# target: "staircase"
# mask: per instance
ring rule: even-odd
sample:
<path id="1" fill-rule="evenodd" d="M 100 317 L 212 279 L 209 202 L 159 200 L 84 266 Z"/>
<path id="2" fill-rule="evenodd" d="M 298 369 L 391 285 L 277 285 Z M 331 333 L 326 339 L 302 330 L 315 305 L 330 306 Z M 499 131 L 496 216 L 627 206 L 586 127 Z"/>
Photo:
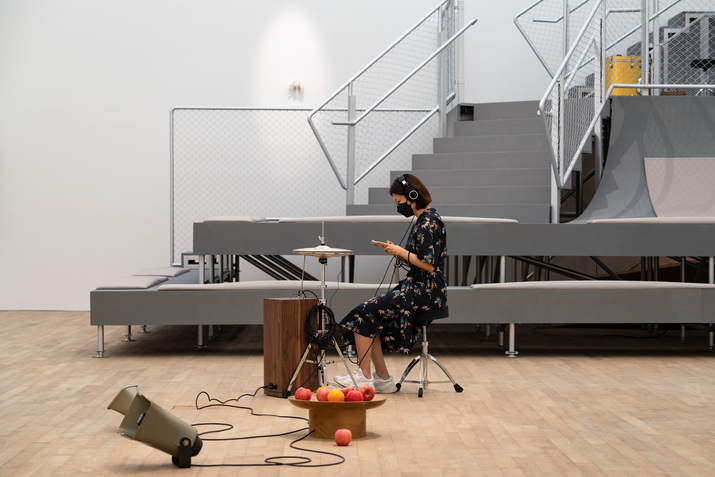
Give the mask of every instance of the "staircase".
<path id="1" fill-rule="evenodd" d="M 548 139 L 541 118 L 537 117 L 538 101 L 491 103 L 460 106 L 461 117 L 454 125 L 454 137 L 436 138 L 433 143 L 433 153 L 412 155 L 412 171 L 392 171 L 390 182 L 402 173 L 412 173 L 419 177 L 429 189 L 433 199 L 433 205 L 443 216 L 465 216 L 515 219 L 522 223 L 548 223 L 550 219 L 550 177 Z M 347 215 L 382 215 L 396 213 L 393 201 L 387 188 L 370 188 L 367 205 L 347 205 Z"/>

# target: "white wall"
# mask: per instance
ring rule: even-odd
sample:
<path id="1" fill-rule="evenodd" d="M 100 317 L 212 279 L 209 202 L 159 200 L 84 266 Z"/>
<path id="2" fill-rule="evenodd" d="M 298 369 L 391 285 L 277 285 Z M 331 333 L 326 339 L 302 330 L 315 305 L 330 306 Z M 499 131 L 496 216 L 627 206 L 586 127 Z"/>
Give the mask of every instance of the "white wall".
<path id="1" fill-rule="evenodd" d="M 0 309 L 89 309 L 89 291 L 104 281 L 145 268 L 169 265 L 169 111 L 174 106 L 314 107 L 428 11 L 438 0 L 363 0 L 349 3 L 323 0 L 273 0 L 269 2 L 233 0 L 1 0 L 0 5 L 0 264 Z M 514 15 L 533 2 L 525 0 L 498 2 L 466 0 L 466 18 L 479 17 L 479 23 L 466 36 L 465 101 L 478 102 L 538 99 L 549 80 L 511 21 Z M 287 83 L 300 80 L 306 88 L 302 103 L 288 98 Z"/>

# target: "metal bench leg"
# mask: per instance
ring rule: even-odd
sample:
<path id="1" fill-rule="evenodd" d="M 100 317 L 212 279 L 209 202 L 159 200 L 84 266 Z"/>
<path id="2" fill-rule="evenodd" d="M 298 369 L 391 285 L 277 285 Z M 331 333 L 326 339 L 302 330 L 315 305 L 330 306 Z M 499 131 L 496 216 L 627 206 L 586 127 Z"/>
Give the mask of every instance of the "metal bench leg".
<path id="1" fill-rule="evenodd" d="M 150 333 L 147 328 L 147 325 L 141 325 L 140 333 L 145 334 Z"/>
<path id="2" fill-rule="evenodd" d="M 97 325 L 97 354 L 93 357 L 98 358 L 108 358 L 105 354 L 104 331 L 104 325 Z"/>
<path id="3" fill-rule="evenodd" d="M 205 350 L 206 346 L 204 345 L 203 336 L 203 325 L 198 325 L 198 339 L 196 347 L 195 346 L 196 350 Z"/>
<path id="4" fill-rule="evenodd" d="M 131 338 L 131 325 L 127 325 L 126 328 L 125 338 L 121 341 L 126 342 L 131 342 L 136 341 Z"/>
<path id="5" fill-rule="evenodd" d="M 215 340 L 214 329 L 214 325 L 209 325 L 208 332 L 208 337 L 209 341 L 213 341 Z"/>
<path id="6" fill-rule="evenodd" d="M 506 357 L 511 358 L 516 358 L 518 354 L 515 350 L 515 323 L 509 323 L 509 348 L 506 353 Z"/>

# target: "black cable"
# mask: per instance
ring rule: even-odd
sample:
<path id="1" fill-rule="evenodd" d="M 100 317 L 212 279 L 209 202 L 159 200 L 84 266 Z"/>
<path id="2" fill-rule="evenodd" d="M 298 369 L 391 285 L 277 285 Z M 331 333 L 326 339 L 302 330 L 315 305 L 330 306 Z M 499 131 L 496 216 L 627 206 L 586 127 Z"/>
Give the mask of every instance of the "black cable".
<path id="1" fill-rule="evenodd" d="M 320 304 L 311 309 L 305 323 L 305 332 L 311 344 L 316 344 L 322 349 L 326 349 L 333 337 L 337 325 L 335 321 L 334 314 L 331 309 L 324 305 Z M 315 325 L 313 321 L 314 316 L 316 320 Z"/>
<path id="2" fill-rule="evenodd" d="M 266 457 L 263 463 L 228 464 L 192 464 L 192 466 L 199 467 L 248 467 L 281 466 L 304 467 L 327 467 L 342 464 L 346 459 L 338 454 L 326 451 L 302 448 L 294 444 L 307 438 L 313 432 L 306 427 L 298 429 L 277 434 L 238 437 L 230 438 L 208 438 L 202 437 L 202 441 L 228 441 L 272 437 L 279 437 L 307 430 L 305 435 L 294 440 L 290 443 L 290 447 L 297 450 L 336 457 L 338 461 L 322 464 L 311 464 L 312 460 L 305 456 L 291 455 Z M 297 419 L 309 422 L 306 417 L 256 413 L 251 407 L 227 403 L 237 401 L 246 396 L 255 397 L 259 390 L 270 388 L 270 385 L 258 388 L 251 394 L 246 394 L 224 401 L 212 398 L 207 392 L 203 391 L 198 394 L 195 401 L 196 410 L 201 410 L 212 407 L 226 407 L 249 410 L 252 416 L 267 417 L 274 417 L 288 419 Z M 197 435 L 202 436 L 209 434 L 225 432 L 234 429 L 233 425 L 226 423 L 196 423 L 191 426 L 221 426 L 223 429 L 208 430 Z M 198 402 L 201 395 L 206 395 L 209 403 L 203 406 L 199 406 Z"/>
<path id="3" fill-rule="evenodd" d="M 301 290 L 303 297 L 305 297 L 305 294 L 308 293 L 312 294 L 316 300 L 319 300 L 318 296 L 311 290 Z"/>

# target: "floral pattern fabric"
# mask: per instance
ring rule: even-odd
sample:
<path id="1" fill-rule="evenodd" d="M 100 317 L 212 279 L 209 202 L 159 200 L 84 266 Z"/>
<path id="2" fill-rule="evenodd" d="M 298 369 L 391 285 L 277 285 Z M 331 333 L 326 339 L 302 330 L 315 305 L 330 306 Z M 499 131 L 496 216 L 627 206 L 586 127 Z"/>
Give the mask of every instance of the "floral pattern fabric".
<path id="1" fill-rule="evenodd" d="M 369 337 L 381 336 L 383 350 L 410 353 L 414 343 L 421 335 L 421 329 L 413 325 L 413 314 L 418 311 L 424 311 L 444 307 L 447 303 L 445 268 L 447 257 L 446 230 L 444 223 L 434 208 L 427 208 L 417 219 L 411 230 L 404 248 L 423 261 L 434 266 L 432 273 L 413 265 L 409 268 L 405 278 L 387 293 L 373 298 L 355 307 L 340 323 L 343 330 L 343 337 L 346 343 L 354 343 L 354 333 Z"/>

